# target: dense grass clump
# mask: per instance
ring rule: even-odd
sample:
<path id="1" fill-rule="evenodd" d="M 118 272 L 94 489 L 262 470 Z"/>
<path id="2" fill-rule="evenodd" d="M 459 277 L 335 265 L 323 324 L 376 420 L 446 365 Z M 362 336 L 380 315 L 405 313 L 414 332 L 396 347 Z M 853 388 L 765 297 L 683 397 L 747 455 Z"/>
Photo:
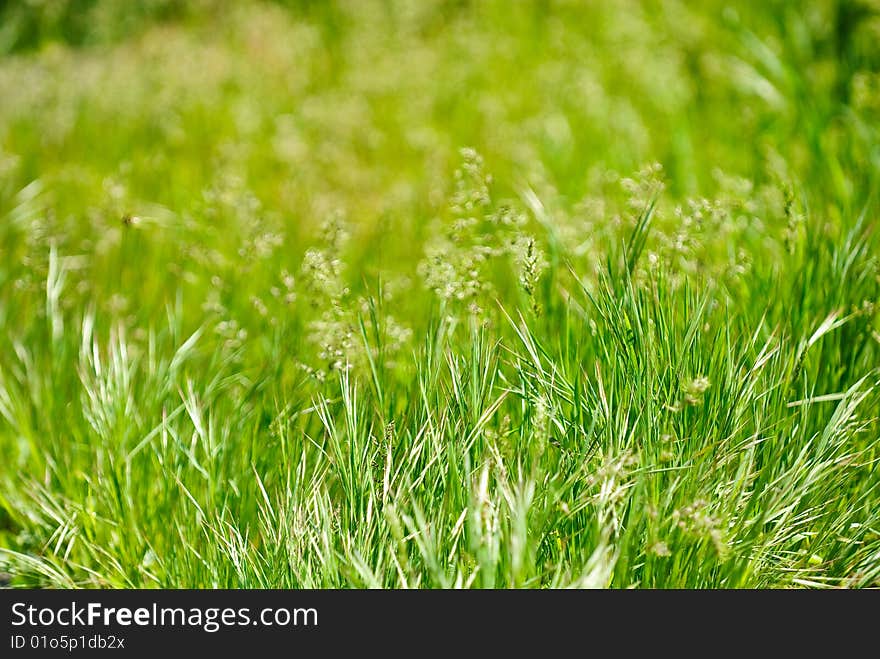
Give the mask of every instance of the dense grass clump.
<path id="1" fill-rule="evenodd" d="M 0 572 L 15 585 L 67 587 L 880 587 L 880 266 L 877 229 L 880 158 L 880 6 L 867 0 L 732 3 L 523 1 L 151 2 L 133 12 L 130 2 L 67 2 L 0 5 L 0 391 Z"/>

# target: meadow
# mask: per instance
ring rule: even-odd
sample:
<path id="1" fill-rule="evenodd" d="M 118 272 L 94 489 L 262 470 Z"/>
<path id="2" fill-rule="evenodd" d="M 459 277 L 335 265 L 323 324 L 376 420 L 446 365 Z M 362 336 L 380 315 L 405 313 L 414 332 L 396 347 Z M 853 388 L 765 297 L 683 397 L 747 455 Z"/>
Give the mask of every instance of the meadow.
<path id="1" fill-rule="evenodd" d="M 561 588 L 855 588 L 880 586 L 880 265 L 877 231 L 880 173 L 880 4 L 876 0 L 750 1 L 409 0 L 233 1 L 34 0 L 0 3 L 0 579 L 8 585 L 65 588 Z"/>

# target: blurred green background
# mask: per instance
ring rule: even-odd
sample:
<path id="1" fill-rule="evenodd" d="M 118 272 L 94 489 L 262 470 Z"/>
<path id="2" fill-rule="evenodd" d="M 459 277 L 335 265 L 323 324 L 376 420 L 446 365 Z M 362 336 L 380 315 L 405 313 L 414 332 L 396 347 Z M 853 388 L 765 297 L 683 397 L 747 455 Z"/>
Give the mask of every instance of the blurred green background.
<path id="1" fill-rule="evenodd" d="M 607 181 L 660 162 L 671 199 L 746 193 L 770 207 L 763 231 L 783 222 L 781 192 L 786 186 L 821 216 L 857 215 L 878 177 L 878 4 L 861 0 L 826 0 L 814 2 L 610 2 L 462 0 L 315 2 L 28 0 L 3 3 L 0 15 L 0 163 L 2 212 L 52 207 L 42 229 L 66 252 L 88 255 L 99 300 L 139 288 L 140 304 L 164 304 L 170 276 L 193 276 L 185 260 L 215 258 L 210 245 L 282 236 L 295 264 L 318 224 L 333 211 L 350 214 L 357 236 L 354 262 L 374 273 L 414 261 L 411 245 L 424 243 L 429 222 L 445 208 L 460 147 L 473 147 L 485 158 L 499 197 L 521 200 L 526 188 L 536 191 L 565 239 L 601 261 L 603 250 L 582 246 L 607 200 Z M 146 278 L 111 261 L 128 255 L 108 248 L 122 240 L 121 216 L 141 217 L 150 237 L 129 237 L 140 255 L 163 264 L 159 277 Z M 20 260 L 26 244 L 7 245 Z M 4 277 L 15 280 L 27 274 L 6 270 Z M 394 235 L 396 240 L 372 242 L 377 235 Z"/>

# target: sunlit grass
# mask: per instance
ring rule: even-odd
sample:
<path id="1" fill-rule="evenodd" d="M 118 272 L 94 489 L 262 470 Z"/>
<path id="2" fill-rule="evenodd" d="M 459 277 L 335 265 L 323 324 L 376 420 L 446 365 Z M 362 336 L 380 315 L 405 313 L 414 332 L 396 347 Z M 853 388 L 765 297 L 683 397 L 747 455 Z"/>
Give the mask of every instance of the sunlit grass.
<path id="1" fill-rule="evenodd" d="M 78 19 L 64 13 L 77 3 L 5 10 L 0 75 L 0 567 L 14 585 L 73 587 L 863 587 L 880 585 L 880 496 L 877 467 L 880 393 L 880 268 L 876 230 L 880 138 L 880 15 L 872 2 L 824 0 L 799 13 L 786 3 L 566 2 L 156 2 L 132 13 L 128 3 L 97 0 Z"/>

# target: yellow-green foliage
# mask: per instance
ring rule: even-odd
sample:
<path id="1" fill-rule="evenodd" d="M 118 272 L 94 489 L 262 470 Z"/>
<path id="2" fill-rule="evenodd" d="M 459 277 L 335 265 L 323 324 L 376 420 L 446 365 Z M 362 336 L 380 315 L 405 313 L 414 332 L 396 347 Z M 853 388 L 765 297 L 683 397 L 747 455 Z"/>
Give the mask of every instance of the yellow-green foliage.
<path id="1" fill-rule="evenodd" d="M 37 0 L 0 7 L 0 572 L 22 585 L 177 587 L 473 586 L 756 587 L 880 585 L 880 496 L 877 472 L 880 389 L 880 279 L 876 232 L 880 137 L 880 4 L 867 0 L 685 2 L 674 0 L 337 0 L 329 2 Z"/>

